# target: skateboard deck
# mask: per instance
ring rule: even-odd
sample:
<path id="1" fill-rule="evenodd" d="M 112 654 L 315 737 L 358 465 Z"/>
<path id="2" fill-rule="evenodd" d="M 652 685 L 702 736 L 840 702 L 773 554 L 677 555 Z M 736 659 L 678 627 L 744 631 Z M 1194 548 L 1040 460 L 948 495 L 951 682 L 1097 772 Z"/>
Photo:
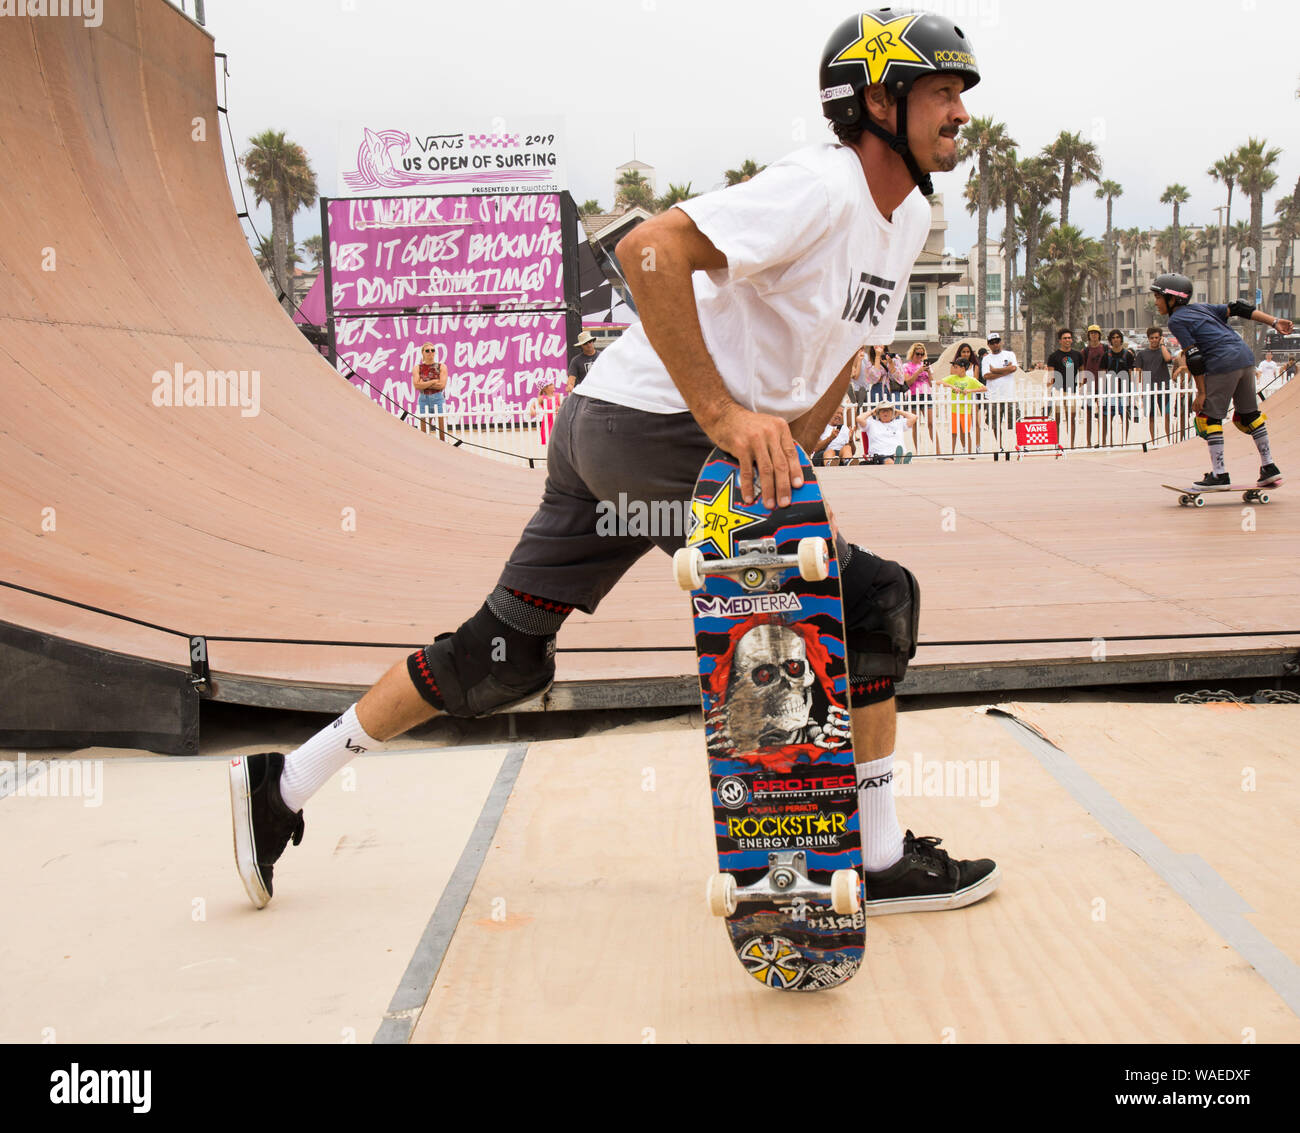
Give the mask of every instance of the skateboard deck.
<path id="1" fill-rule="evenodd" d="M 687 544 L 673 560 L 677 582 L 691 593 L 719 873 L 710 879 L 706 898 L 712 911 L 725 919 L 732 946 L 745 969 L 766 987 L 796 991 L 819 990 L 848 981 L 861 963 L 865 941 L 858 800 L 850 724 L 842 605 L 837 561 L 822 496 L 806 454 L 798 450 L 804 481 L 787 508 L 766 509 L 760 499 L 744 504 L 736 460 L 715 448 L 705 462 L 695 486 Z"/>
<path id="2" fill-rule="evenodd" d="M 1182 486 L 1163 484 L 1162 487 L 1180 494 L 1179 502 L 1180 506 L 1204 507 L 1206 494 L 1240 493 L 1244 502 L 1266 504 L 1270 502 L 1270 492 L 1276 489 L 1283 482 L 1279 479 L 1265 484 L 1259 484 L 1252 486 L 1232 485 L 1208 487 Z"/>

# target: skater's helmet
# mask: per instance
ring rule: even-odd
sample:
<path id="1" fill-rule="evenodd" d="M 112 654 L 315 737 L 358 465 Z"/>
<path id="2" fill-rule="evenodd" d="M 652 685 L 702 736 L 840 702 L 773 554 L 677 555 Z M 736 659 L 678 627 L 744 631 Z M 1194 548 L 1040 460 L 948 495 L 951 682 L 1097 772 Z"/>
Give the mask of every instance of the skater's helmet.
<path id="1" fill-rule="evenodd" d="M 975 57 L 962 29 L 936 13 L 905 9 L 879 8 L 846 18 L 833 32 L 823 50 L 819 73 L 820 96 L 824 116 L 831 122 L 840 140 L 856 140 L 863 128 L 882 139 L 901 156 L 916 183 L 927 197 L 934 192 L 929 174 L 922 172 L 907 143 L 907 97 L 917 79 L 928 74 L 957 74 L 966 91 L 981 79 Z M 882 83 L 897 103 L 897 135 L 869 119 L 861 93 L 875 83 Z"/>
<path id="2" fill-rule="evenodd" d="M 1171 309 L 1190 302 L 1193 290 L 1193 285 L 1191 279 L 1184 275 L 1177 273 L 1162 273 L 1155 278 L 1149 288 L 1150 293 L 1161 294 L 1165 296 Z"/>

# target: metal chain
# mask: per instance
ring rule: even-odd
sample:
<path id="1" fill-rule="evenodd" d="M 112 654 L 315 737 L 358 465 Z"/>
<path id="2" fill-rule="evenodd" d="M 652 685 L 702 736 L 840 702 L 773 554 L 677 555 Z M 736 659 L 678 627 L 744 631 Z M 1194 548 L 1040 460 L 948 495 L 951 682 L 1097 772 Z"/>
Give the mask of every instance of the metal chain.
<path id="1" fill-rule="evenodd" d="M 1284 690 L 1275 690 L 1267 689 L 1258 691 L 1249 697 L 1240 697 L 1226 690 L 1202 690 L 1192 693 L 1182 693 L 1175 696 L 1175 704 L 1198 704 L 1223 702 L 1240 703 L 1300 703 L 1300 694 Z"/>

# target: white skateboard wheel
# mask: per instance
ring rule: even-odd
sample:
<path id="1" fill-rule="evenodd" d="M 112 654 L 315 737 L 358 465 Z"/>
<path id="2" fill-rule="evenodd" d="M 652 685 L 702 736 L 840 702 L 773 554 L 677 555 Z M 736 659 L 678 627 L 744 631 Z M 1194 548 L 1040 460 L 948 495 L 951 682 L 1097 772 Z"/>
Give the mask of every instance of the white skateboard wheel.
<path id="1" fill-rule="evenodd" d="M 831 889 L 832 907 L 838 915 L 854 915 L 860 910 L 859 875 L 855 869 L 836 870 L 831 876 Z"/>
<path id="2" fill-rule="evenodd" d="M 725 917 L 733 915 L 737 907 L 736 891 L 737 883 L 734 875 L 727 873 L 718 873 L 710 876 L 706 890 L 706 897 L 711 913 L 716 916 Z"/>
<path id="3" fill-rule="evenodd" d="M 1259 502 L 1263 504 L 1267 504 L 1271 498 L 1267 492 L 1260 492 L 1257 496 Z"/>
<path id="4" fill-rule="evenodd" d="M 799 573 L 804 580 L 819 581 L 826 579 L 829 574 L 829 552 L 826 540 L 821 537 L 810 537 L 800 539 L 797 550 Z"/>
<path id="5" fill-rule="evenodd" d="M 1205 501 L 1203 496 L 1194 496 L 1192 502 L 1194 507 L 1200 508 L 1205 506 Z"/>
<path id="6" fill-rule="evenodd" d="M 704 584 L 703 557 L 698 547 L 683 547 L 674 552 L 673 563 L 674 576 L 678 586 L 685 591 L 700 589 Z"/>

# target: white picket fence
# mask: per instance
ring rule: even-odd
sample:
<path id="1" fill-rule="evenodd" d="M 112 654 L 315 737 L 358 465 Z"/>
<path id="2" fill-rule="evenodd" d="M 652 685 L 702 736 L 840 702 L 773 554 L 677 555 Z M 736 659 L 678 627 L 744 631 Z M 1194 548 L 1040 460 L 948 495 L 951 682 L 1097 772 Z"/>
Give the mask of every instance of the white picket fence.
<path id="1" fill-rule="evenodd" d="M 969 456 L 990 458 L 1018 454 L 1016 423 L 1028 418 L 1049 419 L 1056 424 L 1059 445 L 1065 451 L 1130 447 L 1157 448 L 1193 437 L 1191 404 L 1196 390 L 1188 380 L 1157 391 L 1147 387 L 1065 394 L 1045 385 L 1043 373 L 1018 374 L 1014 400 L 998 402 L 978 394 L 970 403 L 945 386 L 936 386 L 931 394 L 918 397 L 899 395 L 889 399 L 897 408 L 917 414 L 918 420 L 907 431 L 905 448 L 919 458 Z M 518 465 L 545 467 L 546 447 L 542 439 L 542 410 L 485 399 L 463 400 L 441 415 L 409 416 L 412 425 L 469 453 Z M 844 415 L 854 434 L 858 459 L 865 455 L 859 417 L 879 402 L 869 400 L 861 409 L 846 398 Z M 1273 394 L 1287 381 L 1281 375 L 1261 395 Z M 1048 452 L 1037 446 L 1024 452 Z"/>

